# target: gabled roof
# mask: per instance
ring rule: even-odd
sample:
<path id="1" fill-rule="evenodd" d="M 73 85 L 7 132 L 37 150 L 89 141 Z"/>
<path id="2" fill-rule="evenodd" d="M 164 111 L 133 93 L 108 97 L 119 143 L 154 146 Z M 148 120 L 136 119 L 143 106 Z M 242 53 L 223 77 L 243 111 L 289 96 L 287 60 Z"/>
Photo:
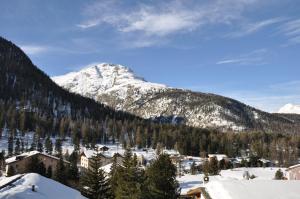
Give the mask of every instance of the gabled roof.
<path id="1" fill-rule="evenodd" d="M 58 160 L 61 158 L 44 153 L 42 153 L 38 151 L 28 151 L 30 152 L 26 152 L 16 156 L 11 157 L 5 160 L 5 163 L 8 164 L 21 160 L 26 158 L 31 157 L 38 154 L 49 157 L 50 158 Z M 64 160 L 64 162 L 69 163 L 68 161 Z"/>
<path id="2" fill-rule="evenodd" d="M 300 164 L 295 164 L 297 165 L 294 165 L 286 169 L 286 171 L 292 170 L 292 169 L 300 167 Z"/>

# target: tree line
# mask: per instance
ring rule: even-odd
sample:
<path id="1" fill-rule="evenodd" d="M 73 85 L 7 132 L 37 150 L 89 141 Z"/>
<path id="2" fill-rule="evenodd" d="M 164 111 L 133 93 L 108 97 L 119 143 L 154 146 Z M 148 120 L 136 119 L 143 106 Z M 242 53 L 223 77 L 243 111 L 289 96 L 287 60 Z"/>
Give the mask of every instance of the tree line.
<path id="1" fill-rule="evenodd" d="M 124 155 L 123 163 L 119 164 L 118 163 L 115 155 L 109 174 L 106 174 L 100 167 L 100 153 L 96 152 L 90 161 L 91 163 L 89 169 L 82 174 L 80 181 L 82 194 L 92 199 L 108 199 L 112 198 L 121 199 L 166 199 L 164 198 L 174 199 L 178 197 L 179 193 L 179 185 L 176 179 L 176 168 L 171 161 L 168 155 L 164 154 L 160 154 L 152 164 L 144 170 L 143 168 L 139 167 L 136 155 L 132 155 L 130 149 L 127 149 Z"/>

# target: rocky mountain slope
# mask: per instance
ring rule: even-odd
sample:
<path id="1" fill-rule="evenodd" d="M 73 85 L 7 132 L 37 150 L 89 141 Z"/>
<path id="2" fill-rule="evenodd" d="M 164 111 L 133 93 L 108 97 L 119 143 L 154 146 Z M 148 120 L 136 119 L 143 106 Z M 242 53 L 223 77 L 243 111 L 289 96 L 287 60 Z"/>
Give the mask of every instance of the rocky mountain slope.
<path id="1" fill-rule="evenodd" d="M 119 65 L 102 63 L 90 65 L 77 72 L 72 72 L 65 75 L 54 77 L 52 78 L 56 83 L 69 91 L 94 99 L 118 110 L 126 111 L 142 117 L 161 121 L 177 123 L 183 123 L 187 125 L 196 127 L 215 128 L 226 130 L 259 130 L 270 131 L 282 129 L 282 131 L 295 132 L 299 125 L 298 123 L 287 117 L 276 114 L 272 114 L 261 111 L 251 107 L 232 99 L 217 95 L 173 88 L 161 84 L 151 83 L 136 75 L 129 68 Z"/>

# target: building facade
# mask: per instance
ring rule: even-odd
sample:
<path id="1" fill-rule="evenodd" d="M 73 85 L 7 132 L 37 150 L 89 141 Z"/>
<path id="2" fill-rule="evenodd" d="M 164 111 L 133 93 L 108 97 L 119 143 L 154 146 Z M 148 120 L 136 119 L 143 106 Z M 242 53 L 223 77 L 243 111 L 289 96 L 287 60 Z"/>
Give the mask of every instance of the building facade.
<path id="1" fill-rule="evenodd" d="M 36 151 L 30 151 L 32 152 L 27 152 L 20 155 L 9 158 L 5 160 L 6 166 L 6 176 L 7 174 L 9 166 L 10 168 L 11 166 L 15 174 L 26 173 L 27 171 L 27 167 L 30 162 L 33 159 L 31 158 L 37 157 L 44 165 L 46 170 L 50 167 L 51 167 L 53 172 L 55 172 L 57 164 L 58 164 L 60 158 L 43 153 Z M 65 164 L 69 164 L 69 162 L 65 161 L 64 160 Z"/>
<path id="2" fill-rule="evenodd" d="M 286 170 L 287 172 L 287 176 L 288 180 L 300 180 L 300 164 L 298 164 L 290 167 Z"/>

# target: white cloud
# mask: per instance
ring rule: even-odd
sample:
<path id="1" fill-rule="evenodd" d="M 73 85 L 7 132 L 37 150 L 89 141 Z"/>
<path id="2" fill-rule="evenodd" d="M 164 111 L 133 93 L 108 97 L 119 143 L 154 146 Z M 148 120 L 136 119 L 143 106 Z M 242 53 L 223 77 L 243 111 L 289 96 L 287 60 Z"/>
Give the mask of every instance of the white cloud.
<path id="1" fill-rule="evenodd" d="M 242 24 L 242 29 L 236 32 L 230 33 L 226 36 L 231 37 L 242 37 L 247 35 L 252 34 L 262 29 L 267 27 L 281 22 L 285 20 L 285 18 L 272 18 L 270 19 L 264 20 L 253 23 L 250 23 Z"/>
<path id="2" fill-rule="evenodd" d="M 150 1 L 153 3 L 151 4 L 136 4 L 130 7 L 123 5 L 122 1 L 114 0 L 105 1 L 103 0 L 89 5 L 84 9 L 83 14 L 86 19 L 76 26 L 86 29 L 98 26 L 102 24 L 109 24 L 117 30 L 124 33 L 137 32 L 148 36 L 163 37 L 174 33 L 183 32 L 187 32 L 195 30 L 206 25 L 225 24 L 231 24 L 236 21 L 241 19 L 243 11 L 253 4 L 260 1 L 256 0 L 205 0 L 205 1 L 189 0 Z M 264 22 L 268 24 L 272 22 Z M 263 26 L 266 24 L 262 24 L 259 26 Z"/>
<path id="3" fill-rule="evenodd" d="M 34 45 L 21 45 L 20 47 L 26 54 L 31 55 L 35 55 L 43 53 L 49 50 L 48 49 L 48 48 L 44 46 Z"/>
<path id="4" fill-rule="evenodd" d="M 300 44 L 300 19 L 295 19 L 297 20 L 293 20 L 289 21 L 280 27 L 280 32 L 281 32 L 286 35 L 285 36 L 289 38 L 289 43 L 296 44 Z"/>
<path id="5" fill-rule="evenodd" d="M 255 50 L 249 53 L 243 54 L 240 55 L 235 58 L 225 58 L 215 63 L 218 65 L 230 64 L 239 65 L 261 65 L 266 63 L 265 58 L 266 54 L 268 53 L 267 49 L 257 49 L 259 50 Z"/>
<path id="6" fill-rule="evenodd" d="M 276 91 L 288 93 L 292 92 L 293 93 L 300 93 L 300 80 L 293 80 L 295 81 L 291 81 L 280 83 L 275 84 L 271 85 L 270 86 L 271 89 Z"/>

